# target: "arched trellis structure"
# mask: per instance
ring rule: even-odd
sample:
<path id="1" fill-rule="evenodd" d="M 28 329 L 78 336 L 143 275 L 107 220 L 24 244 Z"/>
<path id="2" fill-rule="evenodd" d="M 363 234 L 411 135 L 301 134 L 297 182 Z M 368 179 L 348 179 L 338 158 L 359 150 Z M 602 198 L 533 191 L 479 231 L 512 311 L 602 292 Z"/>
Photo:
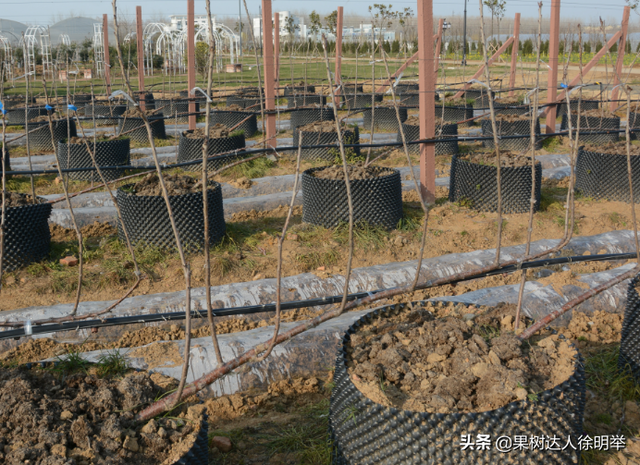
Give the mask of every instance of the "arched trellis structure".
<path id="1" fill-rule="evenodd" d="M 93 26 L 94 34 L 93 38 L 94 60 L 96 71 L 96 77 L 104 77 L 104 48 L 103 27 L 103 23 L 94 23 Z"/>
<path id="2" fill-rule="evenodd" d="M 34 78 L 36 75 L 36 45 L 40 44 L 42 59 L 43 75 L 45 76 L 53 74 L 53 67 L 51 59 L 51 50 L 49 34 L 46 27 L 37 25 L 39 26 L 30 26 L 26 31 L 24 35 L 24 44 L 26 47 L 26 53 L 25 68 L 27 73 L 33 73 Z"/>
<path id="3" fill-rule="evenodd" d="M 208 27 L 204 27 L 196 31 L 195 38 L 195 42 L 201 41 L 209 44 L 209 38 Z M 215 46 L 216 51 L 222 50 L 223 44 L 222 38 L 218 32 L 214 29 L 212 36 Z M 220 54 L 216 52 L 216 68 L 217 72 L 221 72 L 223 67 L 222 58 Z M 183 35 L 183 42 L 181 42 L 186 45 L 187 35 L 185 30 L 182 35 Z M 184 45 L 183 46 L 184 51 Z"/>
<path id="4" fill-rule="evenodd" d="M 145 26 L 143 33 L 144 61 L 144 71 L 146 75 L 153 75 L 153 61 L 154 39 L 158 34 L 161 35 L 165 32 L 167 26 L 162 23 L 150 23 Z"/>
<path id="5" fill-rule="evenodd" d="M 239 46 L 240 37 L 236 34 L 227 26 L 223 24 L 218 24 L 214 27 L 229 41 L 229 50 L 230 54 L 231 64 L 236 64 L 236 58 L 239 58 L 240 53 L 239 52 L 240 49 Z"/>
<path id="6" fill-rule="evenodd" d="M 164 60 L 164 70 L 165 74 L 169 74 L 171 71 L 178 72 L 183 72 L 186 68 L 182 59 L 183 57 L 180 51 L 180 43 L 179 45 L 180 34 L 178 31 L 166 30 L 156 39 L 156 54 L 162 56 Z"/>
<path id="7" fill-rule="evenodd" d="M 0 47 L 3 52 L 2 63 L 2 67 L 4 70 L 4 76 L 9 80 L 13 81 L 14 74 L 13 73 L 14 63 L 13 50 L 11 46 L 10 40 L 6 37 L 0 35 Z"/>

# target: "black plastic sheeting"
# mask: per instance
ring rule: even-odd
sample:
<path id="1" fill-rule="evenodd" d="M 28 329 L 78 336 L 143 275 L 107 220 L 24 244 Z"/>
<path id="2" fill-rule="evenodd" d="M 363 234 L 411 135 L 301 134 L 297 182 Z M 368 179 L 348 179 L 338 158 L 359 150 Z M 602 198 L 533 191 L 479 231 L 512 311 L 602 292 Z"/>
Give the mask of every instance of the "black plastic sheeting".
<path id="1" fill-rule="evenodd" d="M 395 107 L 375 107 L 374 109 L 368 108 L 363 111 L 363 127 L 368 131 L 371 127 L 372 116 L 374 123 L 374 128 L 387 131 L 394 132 L 399 130 L 398 120 Z M 407 108 L 399 107 L 398 110 L 400 117 L 400 121 L 405 122 L 408 116 L 407 112 Z"/>
<path id="2" fill-rule="evenodd" d="M 3 267 L 3 271 L 9 272 L 26 265 L 43 260 L 50 253 L 50 242 L 51 238 L 48 221 L 52 208 L 52 204 L 46 203 L 46 199 L 39 198 L 40 203 L 6 208 L 5 229 Z"/>
<path id="3" fill-rule="evenodd" d="M 455 154 L 452 159 L 449 192 L 449 202 L 460 202 L 476 210 L 493 212 L 497 211 L 498 201 L 497 181 L 496 180 L 497 170 L 496 166 L 482 165 L 459 159 Z M 520 167 L 501 167 L 501 190 L 503 213 L 524 213 L 529 212 L 531 203 L 531 166 L 524 166 Z M 537 161 L 536 166 L 535 202 L 534 211 L 539 209 L 540 203 L 542 172 L 542 165 Z"/>
<path id="4" fill-rule="evenodd" d="M 586 381 L 582 359 L 576 349 L 574 360 L 574 371 L 569 379 L 551 389 L 539 392 L 537 401 L 525 400 L 513 402 L 494 410 L 475 413 L 425 413 L 386 407 L 367 398 L 354 385 L 347 370 L 349 341 L 359 328 L 379 318 L 384 318 L 412 308 L 419 308 L 424 302 L 384 306 L 363 316 L 346 331 L 336 361 L 333 389 L 330 402 L 329 424 L 333 447 L 333 465 L 360 465 L 389 464 L 398 465 L 421 464 L 518 464 L 522 463 L 579 464 L 579 452 L 569 447 L 564 450 L 534 449 L 502 453 L 495 446 L 494 441 L 503 435 L 511 438 L 516 435 L 544 437 L 560 437 L 565 443 L 569 436 L 576 440 L 583 432 L 582 426 L 586 401 Z M 476 434 L 488 434 L 494 446 L 484 450 L 461 447 L 462 435 L 470 435 L 475 442 Z"/>
<path id="5" fill-rule="evenodd" d="M 435 152 L 436 156 L 441 155 L 452 155 L 457 154 L 459 150 L 458 141 L 456 140 L 443 142 L 435 142 Z M 457 137 L 458 133 L 457 124 L 445 124 L 443 125 L 436 125 L 435 132 L 437 138 L 450 139 Z M 417 125 L 410 125 L 403 122 L 402 126 L 405 136 L 407 142 L 418 140 L 420 140 L 420 127 Z M 407 147 L 410 154 L 419 154 L 420 146 L 416 144 L 414 145 L 408 145 Z M 402 142 L 402 138 L 399 131 L 397 137 L 397 142 Z"/>
<path id="6" fill-rule="evenodd" d="M 399 171 L 381 167 L 371 168 L 388 174 L 361 180 L 350 180 L 354 218 L 354 222 L 365 221 L 372 225 L 377 225 L 390 229 L 396 228 L 403 214 L 402 207 L 402 190 L 401 177 Z M 303 222 L 332 228 L 349 221 L 348 199 L 345 180 L 320 179 L 312 175 L 323 167 L 306 170 L 302 176 L 303 206 Z"/>
<path id="7" fill-rule="evenodd" d="M 620 118 L 616 116 L 603 118 L 591 116 L 580 116 L 580 132 L 578 138 L 578 144 L 605 144 L 618 141 L 620 136 Z M 576 114 L 571 114 L 571 121 L 574 137 L 577 128 L 578 118 Z M 568 119 L 566 114 L 562 115 L 561 131 L 568 130 Z M 613 132 L 606 134 L 587 134 L 591 131 L 600 132 L 610 130 Z"/>
<path id="8" fill-rule="evenodd" d="M 192 160 L 202 160 L 203 150 L 204 138 L 196 139 L 185 137 L 185 134 L 194 132 L 190 130 L 180 134 L 177 161 L 180 163 Z M 241 149 L 245 147 L 245 136 L 242 134 L 227 137 L 215 138 L 210 138 L 208 142 L 207 153 L 208 157 L 219 154 Z M 231 154 L 228 154 L 208 160 L 207 164 L 208 170 L 216 170 L 243 157 L 242 155 Z M 203 165 L 197 164 L 183 167 L 187 171 L 201 171 Z"/>
<path id="9" fill-rule="evenodd" d="M 91 151 L 94 151 L 96 162 L 98 167 L 107 166 L 128 165 L 130 162 L 130 139 L 120 139 L 105 141 L 97 141 L 95 145 L 90 139 L 88 143 Z M 58 153 L 61 169 L 90 167 L 94 166 L 91 156 L 84 142 L 80 143 L 70 144 L 59 140 L 58 147 Z M 78 171 L 69 173 L 65 175 L 74 180 L 84 180 L 96 182 L 102 181 L 97 171 Z M 112 181 L 124 176 L 124 168 L 122 169 L 100 169 L 106 181 Z"/>
<path id="10" fill-rule="evenodd" d="M 528 120 L 508 121 L 503 121 L 497 120 L 496 124 L 499 140 L 499 147 L 505 150 L 522 151 L 530 149 L 531 143 L 530 138 L 500 139 L 501 136 L 524 135 L 530 135 L 531 131 L 531 122 Z M 493 137 L 493 127 L 490 119 L 482 119 L 481 126 L 483 136 L 489 137 Z M 538 150 L 542 148 L 542 141 L 540 135 L 541 132 L 539 119 L 536 117 L 535 128 L 535 149 Z M 483 141 L 483 147 L 494 149 L 494 140 L 492 139 Z"/>
<path id="11" fill-rule="evenodd" d="M 132 244 L 142 242 L 162 248 L 175 248 L 176 244 L 166 205 L 162 196 L 139 196 L 128 192 L 134 185 L 130 184 L 117 189 L 117 203 L 121 211 L 123 220 Z M 191 250 L 200 250 L 204 241 L 204 222 L 202 192 L 196 192 L 188 194 L 168 196 L 171 205 L 179 234 L 181 242 L 185 247 Z M 220 184 L 212 181 L 207 192 L 208 198 L 208 212 L 210 243 L 215 244 L 222 239 L 226 230 L 226 224 L 224 219 L 222 193 Z M 121 240 L 125 240 L 122 224 L 118 221 L 118 235 Z"/>

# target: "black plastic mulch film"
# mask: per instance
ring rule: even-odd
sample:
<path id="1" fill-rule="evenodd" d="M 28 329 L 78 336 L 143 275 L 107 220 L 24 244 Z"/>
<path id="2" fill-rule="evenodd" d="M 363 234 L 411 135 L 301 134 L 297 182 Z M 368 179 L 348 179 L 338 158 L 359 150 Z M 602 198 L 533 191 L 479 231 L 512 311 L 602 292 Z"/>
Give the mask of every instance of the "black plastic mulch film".
<path id="1" fill-rule="evenodd" d="M 630 196 L 628 178 L 627 157 L 623 150 L 618 154 L 609 154 L 587 151 L 580 147 L 576 163 L 576 188 L 584 196 L 599 200 L 619 201 L 630 203 Z M 631 170 L 635 203 L 640 201 L 640 156 L 631 155 Z"/>
<path id="2" fill-rule="evenodd" d="M 303 148 L 301 151 L 301 158 L 308 160 L 319 160 L 334 161 L 337 155 L 339 155 L 338 136 L 338 132 L 318 132 L 296 131 L 294 134 L 294 144 L 305 146 L 312 145 L 336 144 L 336 148 Z M 359 143 L 359 127 L 348 128 L 342 130 L 343 143 L 346 145 Z M 352 147 L 344 150 L 352 150 L 356 155 L 360 155 L 360 147 Z"/>
<path id="3" fill-rule="evenodd" d="M 141 196 L 126 192 L 134 186 L 130 184 L 119 188 L 117 192 L 117 201 L 132 244 L 142 242 L 162 248 L 175 248 L 176 244 L 165 202 L 162 196 Z M 204 239 L 204 222 L 202 192 L 196 192 L 188 194 L 168 196 L 171 205 L 182 245 L 196 250 L 202 247 Z M 222 193 L 220 184 L 212 181 L 207 192 L 209 209 L 208 213 L 210 237 L 210 243 L 215 244 L 225 235 L 226 225 L 224 218 Z M 126 240 L 121 225 L 118 221 L 118 235 L 121 240 Z"/>
<path id="4" fill-rule="evenodd" d="M 244 131 L 244 134 L 247 139 L 251 137 L 258 131 L 256 114 L 251 112 L 230 111 L 224 110 L 212 110 L 210 113 L 210 122 L 211 126 L 218 124 L 222 124 L 230 128 L 234 127 L 239 124 L 239 126 L 235 129 Z"/>
<path id="5" fill-rule="evenodd" d="M 89 137 L 88 141 L 89 149 L 95 153 L 96 162 L 98 167 L 106 166 L 129 165 L 130 161 L 130 140 L 126 139 L 103 141 L 99 141 L 94 145 Z M 62 169 L 93 167 L 94 165 L 90 154 L 84 142 L 73 144 L 69 144 L 59 140 L 58 147 L 58 152 L 60 163 Z M 101 182 L 100 176 L 95 169 L 90 171 L 83 171 L 71 172 L 66 174 L 70 179 L 77 180 L 84 180 L 96 182 Z M 100 170 L 107 181 L 112 181 L 124 176 L 124 169 L 105 169 Z"/>
<path id="6" fill-rule="evenodd" d="M 525 135 L 530 134 L 531 130 L 531 122 L 528 120 L 508 121 L 496 121 L 498 137 L 502 136 Z M 531 142 L 530 138 L 516 138 L 512 139 L 499 139 L 499 147 L 504 150 L 523 151 L 529 149 Z M 493 137 L 493 128 L 491 120 L 487 118 L 482 120 L 481 125 L 483 137 Z M 540 137 L 541 132 L 539 119 L 536 118 L 535 129 L 536 141 L 535 146 L 536 150 L 542 149 L 542 141 Z M 482 140 L 483 147 L 494 149 L 494 139 Z"/>
<path id="7" fill-rule="evenodd" d="M 435 155 L 453 155 L 458 153 L 459 148 L 457 140 L 447 142 L 435 142 Z M 436 137 L 446 139 L 457 137 L 458 133 L 457 124 L 445 124 L 441 126 L 436 124 L 435 131 Z M 402 126 L 405 136 L 407 142 L 418 140 L 420 139 L 420 129 L 419 125 L 410 125 L 403 122 Z M 420 145 L 416 144 L 406 146 L 410 154 L 418 154 L 420 149 Z M 397 142 L 402 142 L 402 138 L 399 131 L 397 137 Z M 403 150 L 400 146 L 399 149 Z"/>
<path id="8" fill-rule="evenodd" d="M 371 126 L 372 115 L 373 113 L 374 125 L 375 128 L 388 131 L 398 131 L 399 129 L 398 120 L 395 107 L 375 107 L 374 109 L 368 108 L 363 111 L 363 127 L 367 130 L 369 130 Z M 400 117 L 400 121 L 403 122 L 408 118 L 407 108 L 399 107 L 398 110 Z"/>
<path id="9" fill-rule="evenodd" d="M 638 348 L 640 345 L 640 298 L 637 288 L 640 278 L 640 274 L 637 275 L 629 282 L 627 294 L 627 299 L 621 333 L 621 338 L 619 358 L 618 363 L 619 369 L 624 370 L 628 369 L 631 373 L 637 382 L 640 382 L 640 352 Z"/>
<path id="10" fill-rule="evenodd" d="M 466 202 L 469 207 L 479 211 L 497 212 L 497 167 L 478 164 L 459 159 L 457 155 L 453 155 L 450 174 L 449 197 L 449 202 Z M 525 213 L 530 211 L 531 183 L 531 165 L 517 167 L 501 167 L 501 191 L 503 207 L 503 213 Z M 541 164 L 537 161 L 536 169 L 535 202 L 534 211 L 538 210 L 540 205 L 542 170 Z"/>
<path id="11" fill-rule="evenodd" d="M 127 105 L 94 105 L 89 104 L 85 106 L 85 116 L 92 117 L 95 113 L 96 123 L 97 126 L 104 126 L 115 125 L 118 123 L 118 119 L 127 111 Z"/>
<path id="12" fill-rule="evenodd" d="M 3 271 L 9 272 L 26 265 L 43 260 L 50 253 L 50 243 L 51 239 L 48 220 L 53 206 L 44 199 L 38 198 L 43 203 L 7 208 L 6 210 L 3 267 Z"/>
<path id="13" fill-rule="evenodd" d="M 126 117 L 118 121 L 117 133 L 129 138 L 142 144 L 149 144 L 148 132 L 142 118 L 138 117 Z M 164 115 L 160 113 L 147 117 L 151 128 L 152 135 L 154 139 L 166 139 L 166 133 Z"/>
<path id="14" fill-rule="evenodd" d="M 399 171 L 392 169 L 380 167 L 371 167 L 380 172 L 388 172 L 389 174 L 361 180 L 350 180 L 354 218 L 354 222 L 365 221 L 372 225 L 377 225 L 390 229 L 395 229 L 403 214 L 402 205 L 402 190 L 401 177 Z M 310 223 L 332 229 L 342 223 L 348 223 L 349 219 L 348 199 L 345 180 L 319 179 L 310 173 L 324 168 L 320 167 L 307 170 L 302 174 L 303 214 L 303 222 Z"/>
<path id="15" fill-rule="evenodd" d="M 27 137 L 29 138 L 30 150 L 49 151 L 53 151 L 55 146 L 53 144 L 51 132 L 48 121 L 42 121 L 44 122 L 30 123 L 28 127 L 30 133 Z M 61 119 L 52 122 L 53 134 L 53 139 L 57 143 L 61 140 L 77 136 L 77 131 L 75 121 L 71 118 L 68 125 L 66 119 Z"/>
<path id="16" fill-rule="evenodd" d="M 351 337 L 359 328 L 377 319 L 390 316 L 406 309 L 408 304 L 398 304 L 380 308 L 363 316 L 346 331 L 336 361 L 333 389 L 330 402 L 329 424 L 333 445 L 333 465 L 416 464 L 519 464 L 523 463 L 556 464 L 578 464 L 579 454 L 569 446 L 566 450 L 525 450 L 503 453 L 493 447 L 488 450 L 462 450 L 460 443 L 462 435 L 490 434 L 493 441 L 501 436 L 557 436 L 566 440 L 570 435 L 575 442 L 582 432 L 586 392 L 584 368 L 580 354 L 576 351 L 573 374 L 569 379 L 553 388 L 538 393 L 538 401 L 525 400 L 513 402 L 495 410 L 476 413 L 435 414 L 396 409 L 373 402 L 362 394 L 352 382 L 347 370 L 348 346 Z M 411 309 L 421 306 L 425 302 L 412 302 Z"/>
<path id="17" fill-rule="evenodd" d="M 325 95 L 309 94 L 297 94 L 288 96 L 287 97 L 287 108 L 293 108 L 302 107 L 318 105 L 322 106 L 326 105 L 327 99 Z"/>
<path id="18" fill-rule="evenodd" d="M 593 116 L 580 116 L 580 132 L 578 139 L 578 144 L 605 144 L 618 141 L 620 136 L 619 130 L 620 128 L 620 118 L 616 116 L 614 117 L 606 117 L 602 118 Z M 568 130 L 568 121 L 567 114 L 562 115 L 561 131 Z M 571 122 L 574 133 L 577 130 L 578 118 L 576 114 L 571 114 Z M 591 131 L 598 132 L 610 130 L 615 131 L 609 134 L 587 134 Z"/>
<path id="19" fill-rule="evenodd" d="M 194 131 L 191 130 L 180 133 L 177 162 L 180 163 L 193 160 L 202 160 L 203 150 L 204 138 L 196 139 L 185 137 L 185 133 L 191 133 Z M 207 153 L 208 157 L 214 155 L 240 149 L 245 147 L 245 136 L 243 134 L 226 137 L 216 138 L 210 138 L 208 142 Z M 215 170 L 240 159 L 244 155 L 231 155 L 227 154 L 208 160 L 207 165 L 208 169 Z M 202 163 L 182 167 L 187 171 L 201 171 Z"/>

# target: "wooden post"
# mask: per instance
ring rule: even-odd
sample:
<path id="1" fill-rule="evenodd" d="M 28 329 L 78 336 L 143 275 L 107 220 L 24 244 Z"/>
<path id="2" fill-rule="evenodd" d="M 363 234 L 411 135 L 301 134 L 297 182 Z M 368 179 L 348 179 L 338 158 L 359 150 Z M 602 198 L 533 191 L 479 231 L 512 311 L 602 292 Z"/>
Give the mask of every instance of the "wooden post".
<path id="1" fill-rule="evenodd" d="M 418 66 L 419 82 L 420 132 L 420 139 L 433 139 L 435 135 L 435 66 L 433 40 L 433 5 L 432 0 L 418 0 L 417 10 L 418 24 Z M 423 199 L 429 203 L 435 203 L 435 142 L 420 144 L 420 180 Z"/>
<path id="2" fill-rule="evenodd" d="M 560 0 L 552 0 L 551 7 L 550 29 L 548 65 L 549 69 L 548 75 L 547 94 L 547 104 L 555 103 L 557 98 L 557 82 L 558 64 L 559 42 L 560 3 Z M 556 125 L 556 119 L 557 109 L 555 105 L 549 105 L 546 114 L 546 134 L 555 133 Z"/>
<path id="3" fill-rule="evenodd" d="M 107 95 L 111 95 L 110 63 L 109 48 L 109 41 L 108 36 L 109 32 L 108 25 L 108 18 L 107 14 L 103 14 L 103 32 L 104 60 L 105 78 Z"/>
<path id="4" fill-rule="evenodd" d="M 630 7 L 625 5 L 623 12 L 623 17 L 621 27 L 621 36 L 619 42 L 617 59 L 616 64 L 616 73 L 614 74 L 613 89 L 611 93 L 610 111 L 612 112 L 620 105 L 616 100 L 618 100 L 620 79 L 618 78 L 621 76 L 625 52 L 626 43 L 630 11 Z"/>
<path id="5" fill-rule="evenodd" d="M 280 37 L 279 30 L 280 32 L 279 14 L 277 11 L 274 15 L 274 19 L 273 23 L 275 28 L 274 31 L 274 52 L 275 70 L 274 75 L 276 94 L 278 94 L 279 88 L 279 70 L 280 46 Z"/>
<path id="6" fill-rule="evenodd" d="M 187 0 L 187 42 L 188 64 L 187 68 L 188 72 L 188 95 L 191 96 L 190 92 L 196 85 L 195 56 L 195 29 L 194 0 Z M 188 121 L 189 130 L 195 130 L 197 116 L 195 115 L 196 109 L 196 104 L 194 99 L 190 99 L 188 107 L 189 114 Z"/>
<path id="7" fill-rule="evenodd" d="M 337 10 L 336 41 L 335 48 L 335 69 L 334 73 L 336 87 L 342 85 L 341 72 L 342 46 L 343 28 L 343 7 L 338 5 Z M 334 103 L 336 110 L 339 102 L 339 98 L 338 96 L 341 92 L 341 88 L 336 88 L 335 95 L 335 99 Z"/>
<path id="8" fill-rule="evenodd" d="M 138 73 L 138 80 L 139 102 L 140 108 L 144 111 L 146 107 L 145 104 L 144 63 L 143 33 L 142 20 L 142 13 L 141 6 L 136 6 L 136 35 L 137 51 Z"/>
<path id="9" fill-rule="evenodd" d="M 509 95 L 510 97 L 514 96 L 514 90 L 516 77 L 517 65 L 517 59 L 519 51 L 519 42 L 520 20 L 520 13 L 516 13 L 515 16 L 513 36 L 514 38 L 512 46 L 511 63 L 510 73 L 509 88 Z"/>
<path id="10" fill-rule="evenodd" d="M 263 47 L 264 78 L 265 96 L 265 110 L 270 113 L 266 115 L 266 125 L 264 121 L 263 123 L 266 127 L 266 137 L 269 145 L 273 147 L 277 146 L 276 135 L 276 116 L 274 112 L 275 108 L 274 75 L 274 57 L 273 46 L 272 23 L 272 7 L 271 0 L 262 0 Z"/>

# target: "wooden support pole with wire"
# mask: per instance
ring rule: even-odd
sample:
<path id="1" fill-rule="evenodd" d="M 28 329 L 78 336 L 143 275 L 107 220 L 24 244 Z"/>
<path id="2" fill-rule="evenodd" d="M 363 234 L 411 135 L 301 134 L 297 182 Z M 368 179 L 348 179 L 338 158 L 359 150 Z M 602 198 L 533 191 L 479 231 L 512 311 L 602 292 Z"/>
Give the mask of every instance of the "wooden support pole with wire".
<path id="1" fill-rule="evenodd" d="M 513 39 L 511 58 L 510 70 L 509 89 L 509 97 L 514 97 L 514 92 L 517 67 L 517 62 L 519 50 L 519 42 L 520 20 L 521 14 L 516 12 L 515 17 L 513 35 L 514 41 Z"/>
<path id="2" fill-rule="evenodd" d="M 136 6 L 136 33 L 138 78 L 139 103 L 141 110 L 145 111 L 145 90 L 144 67 L 144 56 L 142 11 L 141 6 Z"/>

